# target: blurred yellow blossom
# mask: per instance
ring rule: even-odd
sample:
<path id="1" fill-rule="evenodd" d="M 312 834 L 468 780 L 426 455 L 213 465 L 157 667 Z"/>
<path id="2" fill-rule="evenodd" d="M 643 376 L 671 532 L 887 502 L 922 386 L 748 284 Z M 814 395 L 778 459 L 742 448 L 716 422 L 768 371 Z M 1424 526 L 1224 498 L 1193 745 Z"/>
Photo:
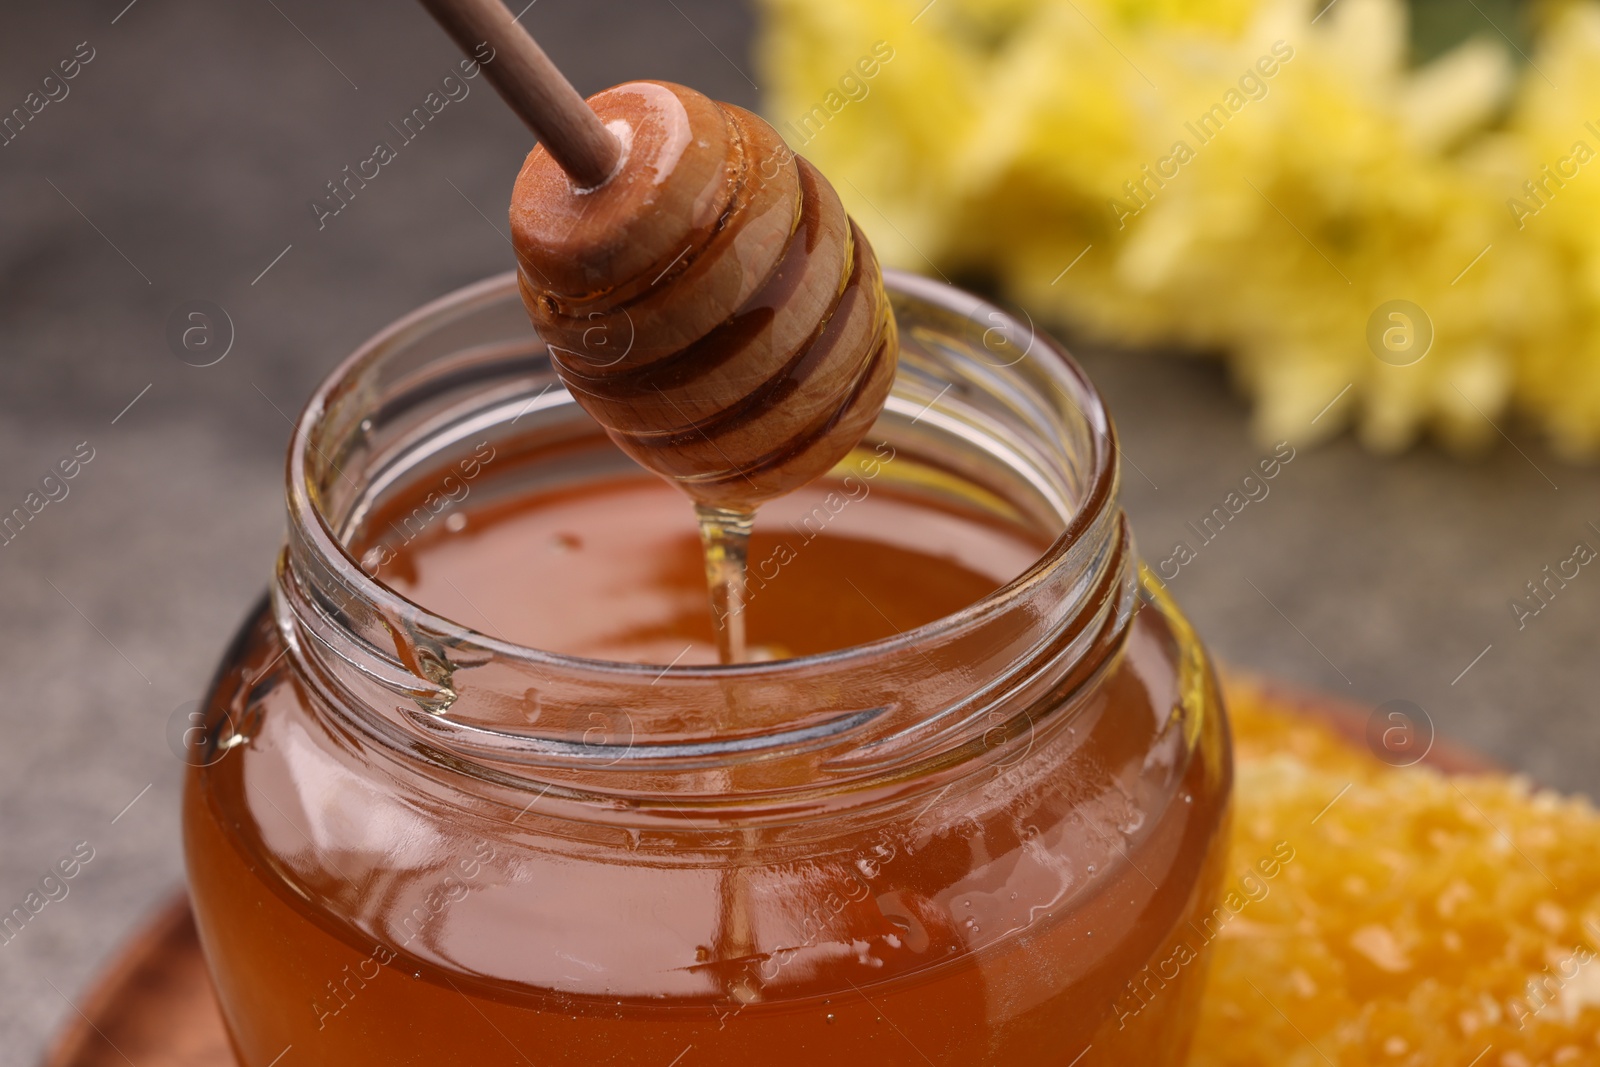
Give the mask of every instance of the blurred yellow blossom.
<path id="1" fill-rule="evenodd" d="M 1518 228 L 1518 238 L 1545 249 L 1548 273 L 1561 298 L 1541 324 L 1546 333 L 1526 351 L 1517 377 L 1522 401 L 1543 417 L 1558 447 L 1573 454 L 1592 454 L 1600 449 L 1600 23 L 1600 6 L 1584 4 L 1565 7 L 1552 18 L 1523 86 L 1511 124 L 1520 147 L 1520 170 L 1511 178 L 1502 209 Z"/>
<path id="2" fill-rule="evenodd" d="M 1526 65 L 1497 34 L 1470 39 L 1420 67 L 1412 65 L 1406 5 L 1395 0 L 1087 0 L 767 0 L 762 62 L 774 121 L 825 114 L 797 148 L 826 171 L 887 262 L 927 273 L 992 278 L 1007 297 L 1099 341 L 1223 353 L 1256 403 L 1257 430 L 1266 439 L 1312 440 L 1352 424 L 1371 448 L 1398 450 L 1427 431 L 1460 448 L 1488 443 L 1510 410 L 1532 417 L 1567 455 L 1600 451 L 1600 6 L 1591 0 L 1550 9 Z M 1392 321 L 1432 337 L 1419 359 L 1378 359 L 1373 346 L 1392 324 L 1379 310 L 1398 300 L 1421 309 L 1427 322 Z M 826 94 L 875 47 L 894 56 L 835 114 Z"/>

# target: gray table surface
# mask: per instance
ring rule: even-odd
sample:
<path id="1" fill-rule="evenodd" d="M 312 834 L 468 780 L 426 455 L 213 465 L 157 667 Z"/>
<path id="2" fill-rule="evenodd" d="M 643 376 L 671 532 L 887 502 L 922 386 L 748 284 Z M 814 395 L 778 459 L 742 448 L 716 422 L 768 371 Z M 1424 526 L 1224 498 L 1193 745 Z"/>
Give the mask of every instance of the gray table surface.
<path id="1" fill-rule="evenodd" d="M 429 298 L 508 266 L 507 238 L 496 227 L 526 136 L 481 80 L 319 233 L 307 202 L 437 84 L 458 58 L 415 4 L 377 2 L 79 0 L 7 8 L 0 32 L 0 106 L 8 110 L 84 40 L 96 56 L 0 159 L 0 511 L 16 506 L 59 458 L 88 441 L 96 457 L 0 556 L 0 662 L 9 680 L 0 701 L 0 910 L 9 910 L 78 841 L 94 846 L 93 862 L 0 953 L 0 1044 L 6 1064 L 33 1061 L 107 953 L 181 876 L 176 804 L 181 770 L 164 737 L 172 709 L 197 696 L 232 629 L 263 586 L 281 531 L 281 460 L 292 415 L 324 371 L 374 329 Z M 1600 783 L 1593 621 L 1600 580 L 1587 569 L 1520 633 L 1507 602 L 1581 539 L 1600 546 L 1600 471 L 1567 466 L 1515 429 L 1516 442 L 1469 463 L 1423 448 L 1397 459 L 1368 456 L 1347 439 L 1301 454 L 1171 585 L 1221 660 L 1370 702 L 1413 699 L 1448 733 L 1560 789 L 1594 791 Z M 1119 418 L 1127 458 L 1126 503 L 1148 555 L 1159 557 L 1265 454 L 1247 433 L 1247 409 L 1213 363 L 1082 352 Z M 669 77 L 746 106 L 758 105 L 747 9 L 713 0 L 591 4 L 544 0 L 527 17 L 584 92 L 635 76 Z M 172 308 L 199 297 L 227 308 L 238 340 L 221 364 L 196 370 L 170 354 L 163 332 Z"/>

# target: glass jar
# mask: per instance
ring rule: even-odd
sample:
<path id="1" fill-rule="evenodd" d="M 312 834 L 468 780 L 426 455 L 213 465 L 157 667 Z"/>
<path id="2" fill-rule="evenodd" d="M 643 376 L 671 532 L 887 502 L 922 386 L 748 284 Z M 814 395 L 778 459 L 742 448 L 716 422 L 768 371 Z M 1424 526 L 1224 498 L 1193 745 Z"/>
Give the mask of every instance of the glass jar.
<path id="1" fill-rule="evenodd" d="M 1114 429 L 1094 388 L 1058 346 L 986 303 L 925 279 L 887 275 L 904 347 L 894 393 L 856 461 L 895 491 L 1037 533 L 1043 554 L 1020 575 L 961 611 L 889 637 L 823 654 L 730 666 L 641 665 L 526 648 L 432 613 L 373 577 L 385 561 L 370 528 L 394 500 L 432 500 L 455 480 L 492 501 L 604 477 L 628 465 L 561 388 L 508 275 L 474 285 L 407 316 L 362 347 L 317 390 L 297 424 L 288 459 L 288 539 L 268 595 L 229 648 L 205 704 L 207 726 L 186 783 L 184 821 L 189 880 L 202 939 L 240 1064 L 374 1064 L 810 1064 L 1067 1065 L 1182 1063 L 1202 987 L 1207 923 L 1219 889 L 1232 773 L 1223 710 L 1211 666 L 1186 622 L 1138 564 L 1120 505 Z"/>

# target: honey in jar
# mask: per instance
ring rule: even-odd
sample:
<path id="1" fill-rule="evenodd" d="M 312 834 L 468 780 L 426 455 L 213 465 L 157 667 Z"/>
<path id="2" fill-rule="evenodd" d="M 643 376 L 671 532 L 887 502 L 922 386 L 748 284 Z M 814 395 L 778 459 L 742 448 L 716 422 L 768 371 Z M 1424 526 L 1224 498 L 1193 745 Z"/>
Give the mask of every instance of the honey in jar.
<path id="1" fill-rule="evenodd" d="M 268 596 L 230 649 L 208 699 L 208 737 L 186 784 L 184 831 L 196 915 L 235 1049 L 243 1067 L 286 1061 L 338 1064 L 710 1064 L 854 1062 L 1020 1067 L 1182 1063 L 1204 976 L 1204 954 L 1181 950 L 1215 904 L 1231 777 L 1223 715 L 1207 657 L 1177 610 L 1140 572 L 1118 498 L 1114 434 L 1096 392 L 1057 347 L 978 301 L 928 281 L 888 276 L 903 357 L 889 405 L 863 444 L 822 481 L 764 506 L 751 546 L 745 619 L 751 661 L 720 666 L 695 524 L 682 494 L 632 466 L 561 390 L 507 278 L 491 280 L 415 313 L 356 352 L 316 394 L 297 427 L 289 462 L 289 538 Z"/>

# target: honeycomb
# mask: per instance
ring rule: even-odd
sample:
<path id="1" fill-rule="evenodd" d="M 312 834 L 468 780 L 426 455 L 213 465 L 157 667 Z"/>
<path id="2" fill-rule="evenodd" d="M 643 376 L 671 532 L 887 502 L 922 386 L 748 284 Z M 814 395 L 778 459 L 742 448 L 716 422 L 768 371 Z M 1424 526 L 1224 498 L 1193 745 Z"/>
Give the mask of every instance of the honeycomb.
<path id="1" fill-rule="evenodd" d="M 1600 813 L 1587 801 L 1537 789 L 1523 778 L 1501 775 L 1445 776 L 1424 767 L 1392 768 L 1251 684 L 1235 682 L 1228 691 L 1239 765 L 1229 876 L 1244 902 L 1217 939 L 1192 1067 L 1600 1067 Z"/>

